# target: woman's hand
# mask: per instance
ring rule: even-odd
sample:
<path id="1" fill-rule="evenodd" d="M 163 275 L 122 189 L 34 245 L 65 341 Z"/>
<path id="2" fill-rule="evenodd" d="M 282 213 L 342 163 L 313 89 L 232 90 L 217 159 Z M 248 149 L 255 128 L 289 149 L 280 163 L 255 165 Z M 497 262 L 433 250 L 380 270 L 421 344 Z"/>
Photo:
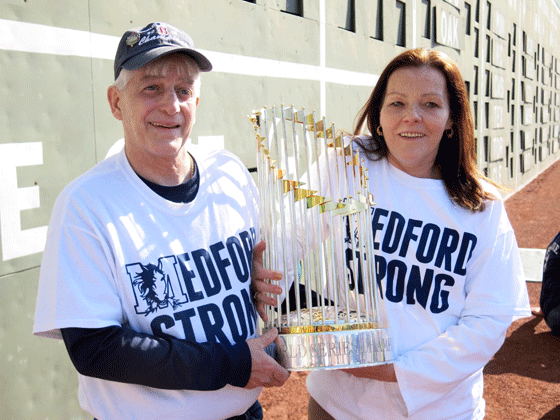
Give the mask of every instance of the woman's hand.
<path id="1" fill-rule="evenodd" d="M 253 259 L 251 277 L 251 289 L 257 312 L 266 323 L 269 320 L 266 314 L 265 305 L 276 306 L 276 298 L 268 295 L 269 294 L 280 295 L 282 292 L 282 287 L 266 282 L 265 279 L 277 281 L 282 279 L 283 277 L 281 273 L 273 270 L 265 269 L 263 266 L 263 254 L 267 244 L 262 240 L 255 247 L 253 251 Z"/>
<path id="2" fill-rule="evenodd" d="M 386 365 L 381 365 L 365 367 L 345 369 L 340 369 L 343 371 L 352 375 L 360 378 L 364 378 L 373 379 L 385 382 L 397 382 L 397 380 L 393 364 L 384 364 Z"/>

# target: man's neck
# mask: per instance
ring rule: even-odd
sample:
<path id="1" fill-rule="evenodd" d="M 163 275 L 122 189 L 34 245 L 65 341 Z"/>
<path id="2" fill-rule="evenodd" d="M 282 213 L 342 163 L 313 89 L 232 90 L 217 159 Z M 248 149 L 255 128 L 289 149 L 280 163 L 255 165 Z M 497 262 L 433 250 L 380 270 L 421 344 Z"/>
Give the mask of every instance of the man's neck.
<path id="1" fill-rule="evenodd" d="M 162 186 L 174 186 L 182 184 L 186 182 L 193 176 L 194 168 L 194 160 L 190 154 L 185 150 L 178 156 L 168 158 L 145 156 L 141 159 L 132 159 L 127 155 L 128 160 L 135 172 L 145 179 Z"/>

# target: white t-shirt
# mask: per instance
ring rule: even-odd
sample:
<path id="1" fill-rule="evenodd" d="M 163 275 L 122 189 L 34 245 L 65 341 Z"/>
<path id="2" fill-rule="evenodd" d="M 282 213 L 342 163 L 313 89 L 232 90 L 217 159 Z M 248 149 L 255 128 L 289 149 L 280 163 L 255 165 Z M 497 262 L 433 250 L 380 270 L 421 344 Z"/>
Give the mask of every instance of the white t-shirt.
<path id="1" fill-rule="evenodd" d="M 413 178 L 382 159 L 376 162 L 367 160 L 370 189 L 375 201 L 371 216 L 376 252 L 376 268 L 391 335 L 397 384 L 357 378 L 339 370 L 312 371 L 306 382 L 311 396 L 336 419 L 421 419 L 425 420 L 450 419 L 483 419 L 485 408 L 483 393 L 483 368 L 503 343 L 507 329 L 515 318 L 530 316 L 528 297 L 515 236 L 501 199 L 486 202 L 485 211 L 473 213 L 454 204 L 449 198 L 442 180 Z M 501 197 L 496 188 L 484 182 L 484 187 L 496 197 Z"/>
<path id="2" fill-rule="evenodd" d="M 49 226 L 48 238 L 42 262 L 34 329 L 36 335 L 61 339 L 60 329 L 68 327 L 97 328 L 122 325 L 128 322 L 133 330 L 154 335 L 154 330 L 183 339 L 188 338 L 202 343 L 210 341 L 227 342 L 231 345 L 255 336 L 256 320 L 250 297 L 250 274 L 253 246 L 260 240 L 257 190 L 243 163 L 227 151 L 218 151 L 206 156 L 194 155 L 200 171 L 200 183 L 197 197 L 188 204 L 167 201 L 152 191 L 134 172 L 122 152 L 105 160 L 68 185 L 57 199 Z M 181 419 L 218 420 L 244 413 L 258 398 L 262 388 L 249 390 L 227 385 L 218 391 L 165 390 L 130 384 L 120 383 L 79 375 L 79 398 L 82 408 L 101 420 Z"/>

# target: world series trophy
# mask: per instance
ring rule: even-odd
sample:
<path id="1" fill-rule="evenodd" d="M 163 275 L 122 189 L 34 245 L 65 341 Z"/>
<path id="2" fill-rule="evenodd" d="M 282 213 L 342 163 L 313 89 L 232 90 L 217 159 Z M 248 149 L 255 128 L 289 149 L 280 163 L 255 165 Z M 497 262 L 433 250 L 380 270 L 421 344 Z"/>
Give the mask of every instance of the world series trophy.
<path id="1" fill-rule="evenodd" d="M 264 324 L 263 333 L 275 326 L 279 331 L 279 343 L 276 354 L 281 365 L 291 371 L 361 367 L 388 363 L 392 361 L 391 339 L 375 275 L 373 234 L 371 229 L 370 212 L 374 197 L 369 193 L 367 171 L 359 155 L 336 134 L 334 124 L 327 128 L 324 117 L 316 122 L 314 111 L 305 116 L 305 110 L 282 106 L 277 111 L 274 106 L 270 111 L 265 108 L 251 115 L 257 142 L 257 181 L 260 193 L 261 231 L 267 247 L 263 257 L 263 266 L 284 273 L 283 294 L 277 297 L 277 307 L 266 306 L 268 321 Z M 320 195 L 327 190 L 331 196 Z"/>

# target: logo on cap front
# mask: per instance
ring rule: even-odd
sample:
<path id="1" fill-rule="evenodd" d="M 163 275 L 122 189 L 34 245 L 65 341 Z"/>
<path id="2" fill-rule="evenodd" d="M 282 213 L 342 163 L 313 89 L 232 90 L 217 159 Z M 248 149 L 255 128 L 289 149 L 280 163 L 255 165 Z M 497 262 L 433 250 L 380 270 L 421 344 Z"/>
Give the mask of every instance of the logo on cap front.
<path id="1" fill-rule="evenodd" d="M 156 31 L 161 35 L 165 36 L 169 35 L 169 32 L 167 27 L 161 25 L 162 24 L 158 24 L 160 23 L 156 24 Z"/>
<path id="2" fill-rule="evenodd" d="M 126 45 L 127 45 L 130 47 L 134 46 L 138 41 L 140 38 L 140 33 L 136 32 L 134 32 L 127 37 L 126 41 Z"/>

